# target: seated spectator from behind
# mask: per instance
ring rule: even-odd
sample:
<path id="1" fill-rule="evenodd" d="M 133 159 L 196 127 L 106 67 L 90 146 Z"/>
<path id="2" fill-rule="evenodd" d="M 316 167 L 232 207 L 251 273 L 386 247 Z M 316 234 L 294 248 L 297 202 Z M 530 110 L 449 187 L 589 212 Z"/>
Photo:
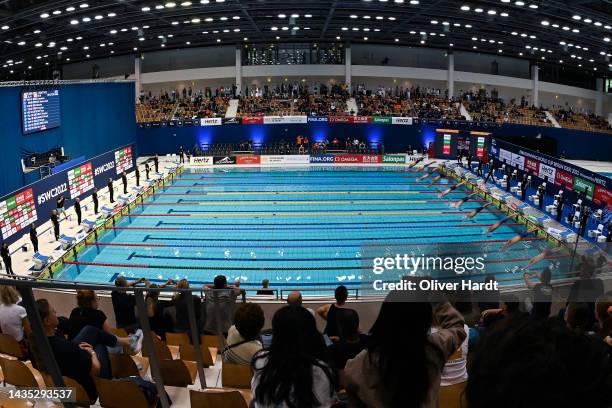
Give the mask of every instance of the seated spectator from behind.
<path id="1" fill-rule="evenodd" d="M 572 302 L 567 305 L 564 316 L 565 321 L 567 328 L 577 333 L 585 334 L 588 332 L 591 320 L 589 315 L 590 311 L 588 305 L 582 302 Z"/>
<path id="2" fill-rule="evenodd" d="M 274 291 L 268 288 L 270 283 L 268 279 L 264 279 L 262 282 L 262 289 L 260 289 L 255 293 L 258 295 L 274 295 Z"/>
<path id="3" fill-rule="evenodd" d="M 611 372 L 609 352 L 603 342 L 573 332 L 552 320 L 523 315 L 503 321 L 490 330 L 482 339 L 471 359 L 469 378 L 465 394 L 469 408 L 490 408 L 541 407 L 570 408 L 580 407 L 599 408 L 609 407 L 612 387 L 608 386 Z"/>
<path id="4" fill-rule="evenodd" d="M 28 342 L 24 335 L 24 329 L 29 332 L 29 325 L 25 308 L 17 304 L 21 300 L 18 292 L 13 286 L 3 285 L 0 288 L 0 327 L 2 333 L 12 336 L 19 344 L 24 355 L 28 355 Z"/>
<path id="5" fill-rule="evenodd" d="M 347 393 L 352 404 L 361 407 L 437 407 L 441 376 L 445 363 L 466 338 L 462 316 L 447 302 L 435 303 L 410 301 L 413 293 L 394 291 L 388 294 L 376 320 L 370 331 L 367 349 L 358 354 L 355 358 L 347 362 L 344 373 Z M 435 314 L 440 329 L 434 333 L 430 331 Z"/>
<path id="6" fill-rule="evenodd" d="M 347 361 L 354 358 L 358 354 L 366 347 L 368 336 L 360 333 L 359 326 L 359 315 L 355 310 L 343 308 L 337 311 L 337 318 L 339 333 L 337 341 L 332 344 L 328 347 L 335 367 L 338 371 L 344 369 Z"/>
<path id="7" fill-rule="evenodd" d="M 39 299 L 36 303 L 38 312 L 42 321 L 44 329 L 62 375 L 72 378 L 84 387 L 91 401 L 97 400 L 97 391 L 92 377 L 97 376 L 110 379 L 112 372 L 107 347 L 115 347 L 119 345 L 129 345 L 133 353 L 139 353 L 142 342 L 142 331 L 138 330 L 136 334 L 126 338 L 120 338 L 92 326 L 85 326 L 75 338 L 69 341 L 56 332 L 59 321 L 55 310 L 46 299 Z M 37 368 L 43 371 L 47 371 L 44 365 L 44 361 L 40 352 L 35 345 L 34 337 L 30 342 L 32 346 L 32 351 L 35 357 Z"/>
<path id="8" fill-rule="evenodd" d="M 548 318 L 550 316 L 552 300 L 552 288 L 551 281 L 552 273 L 549 267 L 544 268 L 539 277 L 540 282 L 535 284 L 528 279 L 532 276 L 526 272 L 524 274 L 525 285 L 532 290 L 533 304 L 531 310 L 531 314 L 544 318 Z"/>
<path id="9" fill-rule="evenodd" d="M 443 387 L 466 382 L 468 378 L 467 365 L 467 359 L 469 348 L 470 327 L 464 323 L 463 327 L 465 332 L 467 335 L 460 346 L 446 362 L 441 375 L 441 381 L 440 385 Z M 433 333 L 437 332 L 440 329 L 434 315 L 434 324 L 431 331 Z"/>
<path id="10" fill-rule="evenodd" d="M 145 300 L 150 328 L 159 338 L 165 341 L 165 333 L 173 330 L 173 323 L 171 317 L 165 314 L 165 308 L 171 306 L 171 301 L 165 300 L 160 300 L 158 291 L 153 290 L 146 293 Z M 150 289 L 163 288 L 174 282 L 172 279 L 168 279 L 168 281 L 161 285 L 151 284 L 148 286 Z"/>
<path id="11" fill-rule="evenodd" d="M 291 306 L 294 306 L 303 307 L 303 300 L 301 292 L 297 291 L 291 291 L 287 297 L 287 304 Z M 310 308 L 304 308 L 307 310 L 314 316 L 315 314 L 314 310 Z"/>
<path id="12" fill-rule="evenodd" d="M 335 290 L 334 296 L 336 300 L 335 304 L 329 304 L 319 307 L 316 312 L 322 318 L 327 322 L 324 332 L 332 341 L 338 340 L 339 332 L 339 326 L 337 318 L 338 310 L 339 310 L 345 307 L 345 303 L 348 297 L 348 291 L 346 287 L 340 284 Z"/>
<path id="13" fill-rule="evenodd" d="M 136 330 L 139 326 L 135 313 L 135 308 L 136 304 L 134 295 L 123 291 L 113 291 L 111 295 L 114 313 L 115 313 L 116 327 L 124 329 L 130 333 Z M 123 276 L 119 276 L 115 281 L 115 286 L 124 288 L 134 286 L 145 281 L 145 279 L 141 278 L 128 283 L 127 279 Z"/>
<path id="14" fill-rule="evenodd" d="M 481 318 L 482 324 L 486 327 L 490 326 L 496 323 L 505 318 L 512 317 L 522 314 L 520 310 L 520 304 L 519 300 L 515 295 L 511 294 L 504 294 L 501 298 L 501 308 L 495 309 L 488 309 L 483 311 Z"/>
<path id="15" fill-rule="evenodd" d="M 258 304 L 252 303 L 243 303 L 237 309 L 234 316 L 234 324 L 229 329 L 227 339 L 227 345 L 223 352 L 224 361 L 237 364 L 246 365 L 250 365 L 255 354 L 262 349 L 262 344 L 259 338 L 261 330 L 265 322 L 264 314 L 262 309 Z"/>
<path id="16" fill-rule="evenodd" d="M 206 308 L 206 322 L 204 330 L 208 334 L 222 334 L 227 337 L 228 331 L 232 324 L 232 315 L 237 296 L 237 292 L 227 285 L 227 279 L 224 275 L 219 275 L 214 278 L 214 283 L 212 287 L 213 291 L 207 292 L 205 300 Z"/>
<path id="17" fill-rule="evenodd" d="M 480 312 L 490 309 L 498 309 L 500 306 L 500 294 L 499 290 L 491 291 L 486 290 L 477 293 L 476 296 L 478 301 L 478 305 L 480 309 Z M 484 280 L 485 283 L 495 282 L 496 280 L 495 275 L 487 275 Z"/>
<path id="18" fill-rule="evenodd" d="M 251 387 L 253 397 L 252 408 L 284 408 L 291 407 L 298 408 L 331 407 L 335 401 L 335 384 L 333 372 L 326 362 L 326 347 L 322 336 L 317 330 L 314 316 L 301 307 L 285 306 L 277 311 L 272 320 L 272 342 L 269 349 L 257 353 L 253 360 L 254 374 Z"/>
<path id="19" fill-rule="evenodd" d="M 595 317 L 597 321 L 598 325 L 599 335 L 606 343 L 612 347 L 612 293 L 608 291 L 608 294 L 603 295 L 597 299 L 595 307 Z"/>
<path id="20" fill-rule="evenodd" d="M 189 300 L 189 293 L 181 291 L 176 293 L 173 298 L 171 303 L 175 308 L 174 332 L 183 333 L 191 332 L 190 327 L 188 310 L 189 306 L 188 302 Z M 193 304 L 196 321 L 196 324 L 199 328 L 199 323 L 201 316 L 201 299 L 197 296 L 192 295 L 191 300 Z M 176 284 L 176 289 L 185 290 L 190 288 L 189 283 L 187 279 L 182 279 Z"/>
<path id="21" fill-rule="evenodd" d="M 90 290 L 77 290 L 77 307 L 72 310 L 68 320 L 68 340 L 71 340 L 78 335 L 81 330 L 86 326 L 92 326 L 112 334 L 112 328 L 107 319 L 105 313 L 98 309 L 98 298 L 94 291 Z"/>

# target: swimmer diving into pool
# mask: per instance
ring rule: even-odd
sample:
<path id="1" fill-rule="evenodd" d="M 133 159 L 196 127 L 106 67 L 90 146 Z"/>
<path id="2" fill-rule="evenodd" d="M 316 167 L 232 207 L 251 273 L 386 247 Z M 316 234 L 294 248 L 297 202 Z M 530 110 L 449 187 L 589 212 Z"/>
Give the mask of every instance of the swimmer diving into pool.
<path id="1" fill-rule="evenodd" d="M 545 248 L 544 251 L 530 259 L 527 265 L 528 267 L 533 265 L 543 260 L 550 258 L 552 258 L 555 253 L 561 252 L 562 248 Z"/>
<path id="2" fill-rule="evenodd" d="M 428 183 L 428 187 L 431 186 L 437 182 L 444 177 L 442 174 L 439 175 L 433 178 L 429 184 Z"/>
<path id="3" fill-rule="evenodd" d="M 458 208 L 459 208 L 471 198 L 479 193 L 475 192 L 470 194 L 453 204 L 453 207 Z"/>
<path id="4" fill-rule="evenodd" d="M 466 181 L 462 181 L 462 182 L 454 184 L 454 185 L 450 187 L 446 190 L 439 194 L 439 198 L 445 197 L 445 196 L 459 187 L 465 185 L 466 183 Z"/>
<path id="5" fill-rule="evenodd" d="M 533 228 L 522 232 L 507 241 L 499 250 L 504 251 L 508 249 L 512 246 L 521 241 L 528 236 L 532 234 L 537 231 L 537 228 Z"/>
<path id="6" fill-rule="evenodd" d="M 435 166 L 436 162 L 434 161 L 433 161 L 429 163 L 424 163 L 424 162 L 418 166 L 415 167 L 411 170 L 416 171 L 422 171 L 423 169 L 433 167 L 430 165 L 434 164 Z"/>
<path id="7" fill-rule="evenodd" d="M 408 168 L 411 168 L 415 166 L 426 158 L 422 157 L 417 159 L 416 160 L 408 165 Z"/>
<path id="8" fill-rule="evenodd" d="M 463 218 L 465 220 L 470 219 L 477 215 L 479 213 L 486 208 L 491 205 L 493 205 L 493 203 L 489 202 L 479 207 L 472 211 Z"/>
<path id="9" fill-rule="evenodd" d="M 489 233 L 493 232 L 497 229 L 503 224 L 507 221 L 516 217 L 516 214 L 511 214 L 506 216 L 496 223 L 491 226 L 486 230 L 482 233 Z"/>

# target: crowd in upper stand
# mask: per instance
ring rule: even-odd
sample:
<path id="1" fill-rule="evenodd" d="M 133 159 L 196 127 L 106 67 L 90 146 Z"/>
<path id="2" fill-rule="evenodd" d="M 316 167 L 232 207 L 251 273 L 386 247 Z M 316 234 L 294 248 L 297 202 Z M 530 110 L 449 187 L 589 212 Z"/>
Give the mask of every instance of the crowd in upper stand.
<path id="1" fill-rule="evenodd" d="M 538 283 L 531 282 L 532 275 L 525 274 L 525 283 L 532 294 L 522 302 L 513 294 L 500 294 L 499 290 L 440 292 L 390 292 L 371 327 L 362 327 L 357 307 L 365 305 L 350 301 L 347 286 L 337 286 L 334 302 L 311 310 L 298 291 L 289 293 L 285 305 L 267 317 L 259 303 L 246 303 L 239 279 L 229 286 L 225 276 L 216 276 L 213 284 L 201 289 L 215 289 L 202 297 L 181 292 L 164 299 L 149 289 L 145 300 L 148 322 L 158 342 L 164 342 L 171 333 L 191 333 L 188 312 L 192 301 L 198 333 L 223 335 L 225 346 L 219 353 L 225 363 L 252 367 L 252 407 L 436 407 L 451 389 L 471 407 L 608 407 L 612 400 L 612 292 L 604 293 L 602 281 L 594 275 L 594 264 L 582 257 L 579 266 L 581 277 L 571 287 L 565 305 L 558 314 L 551 315 L 552 287 L 550 270 L 546 267 L 537 277 Z M 42 298 L 37 301 L 38 312 L 62 374 L 72 378 L 84 387 L 93 402 L 98 394 L 93 377 L 112 378 L 111 357 L 115 353 L 140 353 L 143 335 L 136 314 L 135 296 L 118 290 L 111 292 L 116 326 L 129 334 L 120 336 L 99 307 L 97 294 L 90 290 L 79 290 L 77 294 L 77 305 L 67 318 L 58 316 L 52 304 Z M 0 288 L 0 326 L 3 333 L 14 338 L 24 352 L 22 359 L 32 358 L 35 367 L 45 369 L 18 292 L 9 285 Z M 122 275 L 115 283 L 120 288 L 144 284 L 149 288 L 158 288 L 142 278 L 129 283 Z M 189 282 L 183 278 L 179 283 L 169 280 L 159 287 L 173 285 L 177 290 L 189 288 Z M 266 279 L 255 297 L 268 296 L 273 293 Z M 263 330 L 266 318 L 271 319 L 271 329 Z M 324 327 L 321 333 L 317 328 L 318 318 Z M 496 279 L 489 275 L 484 281 L 491 283 Z M 421 278 L 405 278 L 418 282 Z"/>
<path id="2" fill-rule="evenodd" d="M 237 95 L 237 87 L 231 86 L 194 91 L 190 88 L 184 88 L 180 91 L 163 91 L 158 95 L 142 92 L 136 109 L 138 122 L 225 116 L 229 100 L 235 98 L 239 99 L 237 117 L 264 115 L 287 116 L 291 115 L 330 116 L 358 115 L 363 116 L 405 116 L 426 119 L 466 120 L 460 109 L 462 104 L 474 122 L 511 123 L 544 126 L 554 126 L 546 113 L 547 109 L 563 127 L 594 131 L 611 132 L 612 126 L 605 119 L 591 113 L 579 112 L 569 105 L 546 108 L 531 106 L 525 97 L 506 101 L 498 97 L 498 91 L 494 89 L 489 95 L 482 90 L 477 93 L 460 90 L 457 97 L 448 98 L 448 91 L 444 89 L 415 86 L 409 88 L 380 86 L 370 90 L 363 84 L 355 85 L 351 94 L 344 84 L 316 84 L 311 86 L 303 82 L 284 82 L 278 85 L 248 86 L 241 95 Z M 350 98 L 355 98 L 356 108 L 347 104 Z"/>

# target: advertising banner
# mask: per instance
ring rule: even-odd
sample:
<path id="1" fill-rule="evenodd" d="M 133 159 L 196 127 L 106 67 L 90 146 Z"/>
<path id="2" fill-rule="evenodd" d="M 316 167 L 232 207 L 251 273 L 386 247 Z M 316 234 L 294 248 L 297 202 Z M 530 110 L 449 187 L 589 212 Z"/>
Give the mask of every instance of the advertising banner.
<path id="1" fill-rule="evenodd" d="M 371 123 L 376 124 L 392 124 L 392 118 L 390 117 L 381 117 L 375 116 L 371 118 Z"/>
<path id="2" fill-rule="evenodd" d="M 231 165 L 236 164 L 236 157 L 232 156 L 213 156 L 213 165 Z"/>
<path id="3" fill-rule="evenodd" d="M 371 117 L 367 116 L 352 116 L 352 123 L 357 124 L 366 124 L 371 123 Z"/>
<path id="4" fill-rule="evenodd" d="M 334 162 L 337 163 L 362 163 L 362 156 L 364 155 L 356 154 L 340 154 L 335 156 L 335 158 Z"/>
<path id="5" fill-rule="evenodd" d="M 329 164 L 330 163 L 334 163 L 335 161 L 334 155 L 330 154 L 321 154 L 317 155 L 310 155 L 310 163 L 325 163 Z"/>
<path id="6" fill-rule="evenodd" d="M 289 164 L 310 164 L 310 155 L 267 155 L 265 156 L 261 156 L 261 164 L 264 165 Z"/>
<path id="7" fill-rule="evenodd" d="M 555 177 L 555 185 L 562 186 L 570 190 L 573 190 L 574 182 L 574 177 L 573 175 L 562 170 L 557 169 Z"/>
<path id="8" fill-rule="evenodd" d="M 499 153 L 499 160 L 507 164 L 511 164 L 512 162 L 512 154 L 510 151 L 503 149 L 500 148 Z"/>
<path id="9" fill-rule="evenodd" d="M 443 154 L 446 155 L 450 155 L 451 153 L 451 140 L 452 136 L 449 134 L 443 134 Z"/>
<path id="10" fill-rule="evenodd" d="M 213 163 L 213 157 L 211 156 L 191 156 L 190 159 L 190 164 L 198 166 L 211 166 Z"/>
<path id="11" fill-rule="evenodd" d="M 307 118 L 307 122 L 310 123 L 327 123 L 329 122 L 329 118 L 325 116 L 308 116 Z"/>
<path id="12" fill-rule="evenodd" d="M 348 124 L 353 123 L 353 117 L 351 116 L 330 116 L 329 119 L 329 123 L 339 123 Z"/>
<path id="13" fill-rule="evenodd" d="M 573 188 L 575 191 L 584 192 L 588 187 L 587 197 L 588 199 L 593 200 L 595 187 L 594 184 L 588 181 L 582 179 L 578 177 L 574 177 L 574 184 Z"/>
<path id="14" fill-rule="evenodd" d="M 537 176 L 539 173 L 539 162 L 536 160 L 530 158 L 526 158 L 525 161 L 525 170 L 532 174 Z"/>
<path id="15" fill-rule="evenodd" d="M 236 161 L 238 165 L 259 165 L 261 162 L 260 157 L 262 156 L 256 155 L 240 155 L 236 157 Z"/>
<path id="16" fill-rule="evenodd" d="M 232 117 L 230 118 L 222 118 L 222 122 L 224 125 L 231 124 L 238 124 L 240 123 L 240 119 L 236 117 Z"/>
<path id="17" fill-rule="evenodd" d="M 411 117 L 392 117 L 391 120 L 393 125 L 413 125 L 413 118 Z"/>
<path id="18" fill-rule="evenodd" d="M 598 205 L 602 205 L 605 203 L 608 209 L 612 211 L 612 191 L 608 190 L 601 186 L 597 185 L 595 188 L 594 198 L 593 201 Z"/>
<path id="19" fill-rule="evenodd" d="M 241 122 L 243 124 L 263 124 L 263 116 L 245 116 L 247 117 L 242 117 Z"/>
<path id="20" fill-rule="evenodd" d="M 386 155 L 382 155 L 382 163 L 405 164 L 406 162 L 406 155 L 402 154 L 384 154 Z"/>
<path id="21" fill-rule="evenodd" d="M 513 153 L 512 154 L 512 160 L 511 162 L 512 166 L 521 170 L 525 169 L 524 168 L 524 165 L 525 157 L 521 155 Z"/>
<path id="22" fill-rule="evenodd" d="M 377 163 L 381 163 L 382 161 L 382 156 L 380 155 L 362 155 L 361 160 L 362 163 L 366 164 Z"/>
<path id="23" fill-rule="evenodd" d="M 477 140 L 477 147 L 476 151 L 477 157 L 481 158 L 484 157 L 485 142 L 485 138 L 483 137 L 478 137 Z"/>
<path id="24" fill-rule="evenodd" d="M 263 124 L 298 124 L 307 123 L 307 116 L 263 116 Z"/>
<path id="25" fill-rule="evenodd" d="M 202 126 L 217 126 L 222 125 L 223 121 L 222 118 L 201 118 L 200 121 L 199 125 Z"/>
<path id="26" fill-rule="evenodd" d="M 550 182 L 554 182 L 555 180 L 556 170 L 555 168 L 542 163 L 540 163 L 540 165 L 538 177 L 539 177 L 546 180 Z"/>
<path id="27" fill-rule="evenodd" d="M 56 208 L 56 200 L 60 195 L 64 195 L 66 199 L 65 208 L 70 207 L 74 202 L 74 198 L 78 197 L 82 199 L 88 196 L 95 186 L 99 189 L 106 187 L 109 178 L 116 180 L 123 169 L 130 169 L 134 167 L 134 159 L 132 146 L 130 145 L 97 156 L 86 162 L 52 175 L 20 189 L 0 199 L 0 228 L 2 241 L 11 244 L 21 237 L 24 233 L 30 231 L 26 227 L 33 222 L 44 223 L 50 219 L 51 211 Z"/>

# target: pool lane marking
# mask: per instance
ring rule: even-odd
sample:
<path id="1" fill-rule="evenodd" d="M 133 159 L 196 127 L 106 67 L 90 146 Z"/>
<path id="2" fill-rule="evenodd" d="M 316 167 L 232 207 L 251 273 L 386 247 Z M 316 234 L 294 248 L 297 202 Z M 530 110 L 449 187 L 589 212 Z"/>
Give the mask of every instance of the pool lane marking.
<path id="1" fill-rule="evenodd" d="M 353 210 L 329 212 L 282 212 L 278 213 L 264 212 L 213 212 L 199 211 L 198 213 L 188 212 L 190 213 L 177 214 L 180 210 L 173 211 L 171 208 L 166 214 L 141 214 L 129 213 L 125 216 L 138 217 L 276 217 L 309 217 L 332 216 L 391 215 L 430 215 L 453 214 L 466 214 L 466 212 L 458 211 L 386 211 L 367 210 L 355 211 Z M 483 211 L 480 213 L 504 213 L 500 210 L 494 210 L 492 211 Z"/>
<path id="2" fill-rule="evenodd" d="M 437 194 L 437 192 L 433 190 L 403 190 L 373 191 L 367 190 L 361 191 L 357 190 L 353 191 L 288 191 L 273 192 L 267 191 L 262 192 L 256 191 L 214 192 L 216 191 L 194 193 L 189 190 L 185 193 L 159 193 L 151 194 L 151 196 L 174 196 L 197 195 L 209 195 L 213 196 L 218 195 L 325 195 L 366 194 L 370 195 L 387 194 L 410 194 L 410 195 L 426 193 Z M 467 191 L 453 191 L 449 194 L 469 194 Z M 173 186 L 175 187 L 188 188 L 188 186 Z"/>
<path id="3" fill-rule="evenodd" d="M 348 227 L 335 226 L 331 229 L 346 229 L 350 230 L 357 229 L 366 229 L 370 230 L 377 229 L 409 229 L 432 228 L 438 227 L 453 228 L 482 227 L 489 227 L 495 224 L 472 224 L 450 225 L 436 225 L 426 224 L 428 225 L 408 226 L 387 226 L 383 225 L 379 226 L 358 226 Z M 109 227 L 106 229 L 119 230 L 150 231 L 227 231 L 227 228 L 210 228 L 188 227 L 181 228 L 175 227 Z M 232 230 L 241 231 L 278 231 L 287 225 L 283 224 L 278 224 L 276 228 L 232 228 Z M 297 230 L 321 230 L 319 227 L 292 227 L 290 231 Z M 506 223 L 505 226 L 519 226 L 524 224 L 516 223 Z"/>
<path id="4" fill-rule="evenodd" d="M 360 199 L 341 201 L 334 201 L 328 200 L 318 201 L 278 200 L 280 201 L 268 200 L 244 201 L 239 200 L 235 201 L 200 201 L 179 199 L 177 202 L 158 202 L 142 203 L 138 205 L 147 206 L 162 206 L 185 205 L 199 205 L 203 206 L 218 205 L 265 205 L 269 204 L 282 205 L 323 205 L 364 204 L 416 204 L 439 203 L 444 203 L 453 202 L 454 200 L 435 199 L 431 200 L 368 200 Z M 484 202 L 484 200 L 475 200 L 469 202 Z"/>
<path id="5" fill-rule="evenodd" d="M 279 182 L 257 182 L 253 183 L 243 182 L 229 182 L 205 184 L 197 183 L 198 182 L 185 186 L 180 186 L 178 187 L 205 186 L 217 186 L 238 185 L 242 186 L 261 185 L 269 186 L 270 185 L 300 185 L 311 184 L 308 179 L 302 182 L 299 178 L 295 183 Z M 379 181 L 368 181 L 356 180 L 353 182 L 325 182 L 324 185 L 366 185 L 370 184 L 377 185 L 421 185 L 428 186 L 429 182 L 408 182 L 400 180 L 387 182 L 378 180 Z M 182 178 L 180 179 L 175 179 L 174 182 L 181 181 L 203 181 L 203 179 L 191 178 Z M 452 183 L 443 183 L 438 186 L 452 185 Z M 163 186 L 166 187 L 172 187 L 176 185 Z"/>
<path id="6" fill-rule="evenodd" d="M 237 248 L 241 249 L 262 248 L 268 249 L 271 248 L 328 248 L 332 247 L 337 248 L 360 248 L 360 245 L 350 244 L 318 244 L 314 245 L 310 244 L 288 245 L 260 245 L 256 244 L 246 245 L 230 245 L 222 244 L 218 245 L 212 244 L 201 245 L 191 244 L 176 244 L 170 245 L 166 244 L 146 243 L 121 243 L 94 242 L 85 244 L 91 246 L 131 247 L 161 247 L 184 248 Z M 483 244 L 494 243 L 504 243 L 508 241 L 506 238 L 499 240 L 484 240 L 452 242 L 402 242 L 390 244 L 386 242 L 382 243 L 368 243 L 366 247 L 391 246 L 395 247 L 400 246 L 407 246 L 430 245 L 438 244 L 449 245 Z M 523 241 L 541 241 L 545 238 L 535 237 L 533 238 L 524 238 Z M 189 239 L 185 239 L 182 241 L 189 241 Z M 149 239 L 150 235 L 145 238 Z"/>

